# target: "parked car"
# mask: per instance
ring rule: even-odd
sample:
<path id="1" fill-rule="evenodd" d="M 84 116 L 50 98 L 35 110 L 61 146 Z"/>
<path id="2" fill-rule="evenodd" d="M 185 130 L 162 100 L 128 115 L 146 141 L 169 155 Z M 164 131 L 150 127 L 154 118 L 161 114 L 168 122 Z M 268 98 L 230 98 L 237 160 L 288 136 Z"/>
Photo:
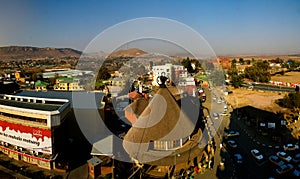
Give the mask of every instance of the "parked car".
<path id="1" fill-rule="evenodd" d="M 225 137 L 229 137 L 238 136 L 241 134 L 237 131 L 229 130 L 231 131 L 229 131 L 225 133 Z"/>
<path id="2" fill-rule="evenodd" d="M 293 172 L 293 175 L 297 177 L 300 177 L 300 164 L 298 164 Z"/>
<path id="3" fill-rule="evenodd" d="M 277 156 L 273 155 L 268 158 L 269 160 L 269 161 L 278 166 L 284 165 L 285 163 Z"/>
<path id="4" fill-rule="evenodd" d="M 299 146 L 297 144 L 293 144 L 290 143 L 285 145 L 284 144 L 283 148 L 285 151 L 290 150 L 295 150 L 299 149 Z"/>
<path id="5" fill-rule="evenodd" d="M 283 165 L 279 166 L 280 167 L 275 170 L 277 174 L 283 174 L 287 172 L 288 172 L 294 168 L 292 164 L 287 164 Z"/>
<path id="6" fill-rule="evenodd" d="M 227 142 L 229 146 L 233 148 L 237 148 L 237 144 L 235 140 L 228 140 Z"/>
<path id="7" fill-rule="evenodd" d="M 263 158 L 263 155 L 260 153 L 261 152 L 256 149 L 252 149 L 251 152 L 251 153 L 255 159 L 259 161 L 263 160 L 264 156 Z"/>
<path id="8" fill-rule="evenodd" d="M 220 104 L 222 103 L 222 100 L 220 99 L 218 99 L 217 103 Z"/>
<path id="9" fill-rule="evenodd" d="M 241 154 L 237 153 L 238 154 L 234 154 L 234 161 L 239 164 L 243 163 L 243 158 Z"/>
<path id="10" fill-rule="evenodd" d="M 281 151 L 280 151 L 276 153 L 277 156 L 283 160 L 287 162 L 290 162 L 292 159 L 293 158 L 286 153 Z"/>
<path id="11" fill-rule="evenodd" d="M 215 120 L 219 119 L 219 114 L 217 113 L 213 113 L 213 116 Z"/>
<path id="12" fill-rule="evenodd" d="M 295 155 L 292 160 L 294 163 L 299 163 L 300 161 L 300 153 L 299 153 Z"/>

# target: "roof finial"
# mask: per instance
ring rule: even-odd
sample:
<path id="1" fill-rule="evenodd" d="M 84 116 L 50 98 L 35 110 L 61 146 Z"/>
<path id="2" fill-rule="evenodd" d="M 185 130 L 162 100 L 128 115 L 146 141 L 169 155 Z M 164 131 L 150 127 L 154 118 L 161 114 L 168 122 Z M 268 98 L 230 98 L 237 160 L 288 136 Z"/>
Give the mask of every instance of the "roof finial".
<path id="1" fill-rule="evenodd" d="M 163 71 L 160 77 L 159 75 L 157 78 L 157 83 L 159 84 L 160 88 L 166 88 L 166 82 L 168 79 L 165 75 L 165 74 Z"/>

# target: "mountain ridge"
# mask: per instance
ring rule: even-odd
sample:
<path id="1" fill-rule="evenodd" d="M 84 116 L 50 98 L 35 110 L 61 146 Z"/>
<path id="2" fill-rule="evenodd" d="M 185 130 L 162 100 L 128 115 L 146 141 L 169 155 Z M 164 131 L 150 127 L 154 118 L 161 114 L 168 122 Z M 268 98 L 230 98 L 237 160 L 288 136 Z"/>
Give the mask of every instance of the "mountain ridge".
<path id="1" fill-rule="evenodd" d="M 16 60 L 31 59 L 52 58 L 79 58 L 82 53 L 81 51 L 70 48 L 64 48 L 44 47 L 23 46 L 3 46 L 5 47 L 0 47 L 0 60 Z"/>

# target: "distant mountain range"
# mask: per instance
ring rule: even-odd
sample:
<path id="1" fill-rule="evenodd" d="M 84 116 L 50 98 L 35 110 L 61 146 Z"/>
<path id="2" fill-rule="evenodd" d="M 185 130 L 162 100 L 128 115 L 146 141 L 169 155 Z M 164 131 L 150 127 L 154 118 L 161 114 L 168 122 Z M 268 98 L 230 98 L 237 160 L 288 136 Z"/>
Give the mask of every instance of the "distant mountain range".
<path id="1" fill-rule="evenodd" d="M 131 49 L 123 50 L 119 50 L 112 53 L 107 56 L 107 58 L 111 58 L 124 57 L 135 57 L 143 55 L 148 54 L 148 53 L 140 49 L 136 48 L 129 48 Z"/>
<path id="2" fill-rule="evenodd" d="M 49 47 L 43 48 L 27 46 L 6 46 L 4 47 L 0 47 L 0 60 L 17 60 L 34 59 L 55 58 L 66 58 L 70 57 L 79 58 L 83 52 L 69 48 L 51 48 Z M 107 58 L 129 57 L 136 57 L 142 55 L 148 54 L 148 53 L 144 51 L 137 48 L 130 48 L 132 49 L 123 50 L 119 50 L 112 53 L 108 55 L 103 52 L 100 53 L 95 55 L 99 56 L 107 56 Z"/>
<path id="3" fill-rule="evenodd" d="M 52 58 L 65 58 L 72 57 L 79 58 L 82 52 L 80 51 L 69 48 L 44 48 L 25 46 L 8 46 L 4 47 L 0 47 L 0 60 L 16 60 L 33 59 Z"/>

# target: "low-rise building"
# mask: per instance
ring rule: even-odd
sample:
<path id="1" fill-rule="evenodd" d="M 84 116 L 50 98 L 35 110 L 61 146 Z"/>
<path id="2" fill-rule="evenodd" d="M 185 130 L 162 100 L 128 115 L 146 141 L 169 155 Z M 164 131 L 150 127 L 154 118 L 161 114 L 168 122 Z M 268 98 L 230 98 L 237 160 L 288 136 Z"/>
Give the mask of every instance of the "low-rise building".
<path id="1" fill-rule="evenodd" d="M 11 95 L 0 95 L 0 142 L 1 140 L 0 150 L 8 156 L 17 160 L 21 160 L 28 163 L 35 164 L 43 168 L 52 169 L 54 165 L 55 157 L 58 153 L 57 144 L 60 139 L 55 137 L 58 129 L 63 122 L 70 110 L 70 104 L 68 99 L 50 99 L 42 98 Z"/>
<path id="2" fill-rule="evenodd" d="M 35 90 L 47 90 L 47 88 L 49 84 L 49 83 L 38 80 L 39 81 L 36 81 L 34 85 L 35 85 Z"/>
<path id="3" fill-rule="evenodd" d="M 61 77 L 56 79 L 56 84 L 54 86 L 54 90 L 69 91 L 79 91 L 84 90 L 83 86 L 81 85 L 80 84 L 80 80 L 77 78 L 69 78 Z"/>

